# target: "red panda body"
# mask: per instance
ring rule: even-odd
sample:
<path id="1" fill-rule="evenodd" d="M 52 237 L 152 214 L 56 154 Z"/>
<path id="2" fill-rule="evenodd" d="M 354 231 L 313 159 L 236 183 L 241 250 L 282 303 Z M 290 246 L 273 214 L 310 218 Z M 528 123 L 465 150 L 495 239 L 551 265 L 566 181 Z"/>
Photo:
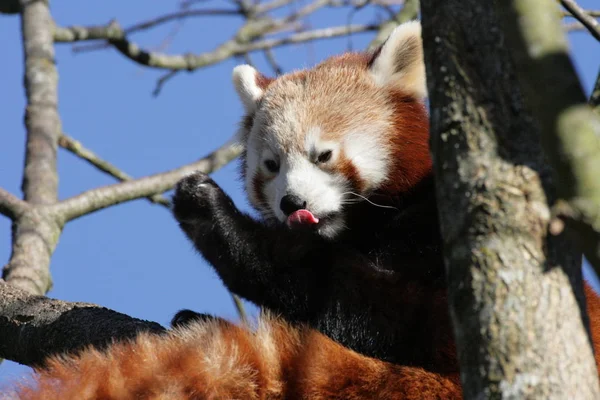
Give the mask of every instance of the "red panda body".
<path id="1" fill-rule="evenodd" d="M 249 199 L 265 220 L 259 223 L 241 214 L 212 180 L 200 173 L 184 179 L 175 192 L 174 213 L 181 227 L 216 270 L 228 289 L 283 317 L 262 316 L 255 331 L 216 319 L 193 323 L 162 336 L 141 335 L 136 341 L 112 345 L 106 353 L 90 349 L 73 358 L 54 358 L 37 375 L 35 384 L 21 388 L 16 398 L 23 399 L 310 399 L 462 399 L 458 366 L 448 308 L 428 142 L 428 118 L 423 101 L 426 91 L 419 27 L 413 23 L 401 25 L 379 51 L 373 54 L 346 54 L 329 59 L 314 68 L 269 80 L 247 65 L 235 69 L 234 80 L 247 114 L 238 135 L 245 148 L 241 167 Z M 594 346 L 598 359 L 600 339 L 600 298 L 586 286 Z"/>

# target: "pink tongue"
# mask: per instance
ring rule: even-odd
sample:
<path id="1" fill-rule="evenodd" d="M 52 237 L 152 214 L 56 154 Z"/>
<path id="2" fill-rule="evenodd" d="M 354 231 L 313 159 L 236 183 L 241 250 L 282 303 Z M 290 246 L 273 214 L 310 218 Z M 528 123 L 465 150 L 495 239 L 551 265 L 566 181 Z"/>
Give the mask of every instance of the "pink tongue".
<path id="1" fill-rule="evenodd" d="M 287 219 L 287 223 L 291 225 L 295 224 L 300 225 L 308 225 L 317 224 L 320 220 L 314 216 L 311 212 L 305 209 L 300 209 L 291 214 Z"/>

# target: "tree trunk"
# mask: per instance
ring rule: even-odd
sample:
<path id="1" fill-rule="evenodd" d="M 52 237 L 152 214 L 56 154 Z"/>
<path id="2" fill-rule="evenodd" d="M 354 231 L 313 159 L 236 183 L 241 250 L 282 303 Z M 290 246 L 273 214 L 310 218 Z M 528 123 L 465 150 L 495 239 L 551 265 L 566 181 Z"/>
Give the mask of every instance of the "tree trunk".
<path id="1" fill-rule="evenodd" d="M 25 68 L 24 82 L 27 100 L 25 119 L 27 133 L 25 165 L 22 187 L 25 200 L 34 207 L 13 221 L 13 243 L 11 259 L 3 272 L 3 279 L 34 294 L 45 294 L 52 286 L 49 269 L 50 259 L 62 230 L 63 222 L 57 216 L 43 211 L 43 206 L 55 204 L 58 199 L 58 176 L 56 168 L 58 140 L 61 130 L 61 124 L 58 112 L 58 75 L 56 71 L 53 32 L 53 23 L 47 1 L 35 1 L 21 0 L 21 22 Z"/>
<path id="2" fill-rule="evenodd" d="M 556 398 L 599 399 L 600 395 L 596 369 L 586 326 L 581 269 L 581 257 L 564 235 L 548 235 L 549 205 L 555 201 L 555 186 L 540 144 L 540 131 L 525 106 L 493 5 L 487 1 L 485 6 L 478 0 L 422 0 L 423 35 L 431 109 L 431 142 L 449 288 L 450 311 L 453 319 L 465 398 L 531 399 Z"/>

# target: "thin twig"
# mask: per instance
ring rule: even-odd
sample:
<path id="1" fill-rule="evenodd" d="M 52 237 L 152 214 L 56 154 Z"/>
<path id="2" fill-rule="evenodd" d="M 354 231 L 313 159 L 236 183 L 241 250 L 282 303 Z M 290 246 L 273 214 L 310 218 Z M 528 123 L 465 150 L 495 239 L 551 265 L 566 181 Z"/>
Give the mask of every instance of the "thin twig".
<path id="1" fill-rule="evenodd" d="M 330 4 L 331 0 L 315 0 L 315 1 L 279 21 L 277 25 L 286 25 L 291 22 L 299 20 L 309 15 Z"/>
<path id="2" fill-rule="evenodd" d="M 163 15 L 159 17 L 138 23 L 130 26 L 123 31 L 126 35 L 146 30 L 171 21 L 194 17 L 209 16 L 225 16 L 223 15 L 242 16 L 240 10 L 230 9 L 194 9 L 190 10 L 188 9 Z"/>
<path id="3" fill-rule="evenodd" d="M 160 77 L 157 81 L 155 88 L 152 93 L 153 96 L 156 97 L 160 94 L 165 84 L 171 79 L 181 72 L 183 71 L 179 70 L 171 70 L 166 73 Z"/>
<path id="4" fill-rule="evenodd" d="M 9 192 L 2 188 L 0 188 L 0 214 L 4 215 L 11 219 L 15 219 L 29 208 L 29 205 L 24 201 L 18 198 Z"/>
<path id="5" fill-rule="evenodd" d="M 201 159 L 193 163 L 165 172 L 141 178 L 89 190 L 80 194 L 64 200 L 53 206 L 54 211 L 66 222 L 90 213 L 115 205 L 141 198 L 163 193 L 171 189 L 181 178 L 198 170 L 207 173 L 212 173 L 236 158 L 241 152 L 240 147 L 230 142 Z"/>
<path id="6" fill-rule="evenodd" d="M 592 17 L 598 18 L 599 16 L 600 18 L 600 10 L 584 10 L 584 12 Z M 563 17 L 573 17 L 572 13 L 566 11 L 564 12 L 563 13 Z"/>
<path id="7" fill-rule="evenodd" d="M 121 181 L 130 181 L 135 179 L 107 161 L 101 158 L 93 152 L 85 147 L 78 141 L 63 133 L 59 138 L 58 144 L 62 147 L 100 170 Z M 170 207 L 170 201 L 162 195 L 157 194 L 146 198 L 151 202 L 162 205 L 168 208 Z"/>
<path id="8" fill-rule="evenodd" d="M 128 35 L 150 29 L 172 21 L 180 21 L 192 17 L 212 16 L 223 15 L 242 16 L 241 10 L 217 9 L 202 9 L 200 10 L 184 10 L 163 15 L 146 21 L 140 22 L 123 29 L 116 25 L 117 29 L 113 32 L 115 37 L 97 37 L 104 27 L 100 26 L 87 28 L 76 26 L 60 29 L 67 29 L 71 31 L 69 34 L 65 31 L 60 32 L 60 36 L 55 35 L 55 41 L 60 42 L 69 42 L 89 40 L 110 39 L 118 39 Z M 110 47 L 110 43 L 97 43 L 72 48 L 74 52 L 84 52 L 100 50 Z M 86 29 L 91 31 L 89 37 L 86 37 Z M 116 24 L 116 20 L 112 22 Z"/>
<path id="9" fill-rule="evenodd" d="M 332 38 L 346 35 L 354 33 L 360 33 L 378 30 L 379 25 L 375 24 L 370 24 L 368 25 L 347 25 L 313 30 L 311 31 L 302 32 L 282 38 L 274 39 L 267 39 L 260 41 L 254 42 L 244 46 L 245 51 L 252 51 L 268 49 L 285 45 L 302 43 L 322 39 Z"/>
<path id="10" fill-rule="evenodd" d="M 254 63 L 251 57 L 248 53 L 244 53 L 243 55 L 237 57 L 242 59 L 245 64 L 247 64 L 256 68 Z"/>
<path id="11" fill-rule="evenodd" d="M 265 57 L 267 61 L 273 70 L 276 76 L 283 74 L 283 70 L 276 60 L 272 50 L 267 48 L 264 52 Z"/>
<path id="12" fill-rule="evenodd" d="M 600 41 L 600 23 L 596 19 L 591 16 L 573 0 L 560 0 L 563 7 L 569 11 L 578 21 L 582 23 L 595 38 Z"/>
<path id="13" fill-rule="evenodd" d="M 184 0 L 186 1 L 181 1 L 180 6 L 183 9 L 187 8 L 197 3 L 205 3 L 209 1 L 210 0 Z"/>
<path id="14" fill-rule="evenodd" d="M 265 14 L 268 12 L 281 8 L 294 2 L 294 0 L 272 0 L 274 1 L 267 2 L 260 4 L 256 7 L 254 11 L 255 15 L 258 15 Z"/>
<path id="15" fill-rule="evenodd" d="M 235 307 L 242 323 L 247 324 L 248 320 L 246 312 L 243 304 L 241 299 L 235 294 L 231 292 L 230 293 Z"/>

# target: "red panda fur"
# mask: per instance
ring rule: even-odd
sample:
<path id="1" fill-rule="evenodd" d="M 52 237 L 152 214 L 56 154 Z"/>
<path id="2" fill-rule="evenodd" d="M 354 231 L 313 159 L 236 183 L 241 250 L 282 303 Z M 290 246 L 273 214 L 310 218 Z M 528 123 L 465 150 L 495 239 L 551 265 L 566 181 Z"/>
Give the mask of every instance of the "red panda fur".
<path id="1" fill-rule="evenodd" d="M 45 368 L 38 371 L 31 382 L 23 383 L 10 395 L 9 399 L 32 400 L 64 400 L 187 399 L 191 400 L 228 399 L 382 399 L 441 399 L 450 400 L 463 398 L 458 374 L 438 374 L 415 367 L 396 365 L 363 356 L 340 345 L 314 330 L 304 327 L 293 327 L 280 319 L 264 315 L 260 320 L 256 330 L 215 319 L 191 324 L 183 328 L 178 328 L 166 335 L 140 334 L 136 340 L 114 344 L 106 351 L 89 349 L 76 356 L 55 356 L 49 359 Z M 585 287 L 596 362 L 600 369 L 600 298 L 586 282 Z"/>
<path id="2" fill-rule="evenodd" d="M 458 374 L 445 376 L 418 368 L 391 364 L 363 356 L 340 345 L 314 330 L 303 327 L 294 327 L 277 318 L 263 316 L 256 331 L 215 319 L 191 324 L 164 335 L 141 334 L 135 341 L 113 344 L 107 352 L 90 349 L 75 357 L 52 357 L 46 367 L 38 372 L 34 382 L 17 389 L 16 398 L 23 400 L 61 400 L 180 399 L 200 400 L 207 399 L 383 399 L 458 399 L 462 397 Z"/>

